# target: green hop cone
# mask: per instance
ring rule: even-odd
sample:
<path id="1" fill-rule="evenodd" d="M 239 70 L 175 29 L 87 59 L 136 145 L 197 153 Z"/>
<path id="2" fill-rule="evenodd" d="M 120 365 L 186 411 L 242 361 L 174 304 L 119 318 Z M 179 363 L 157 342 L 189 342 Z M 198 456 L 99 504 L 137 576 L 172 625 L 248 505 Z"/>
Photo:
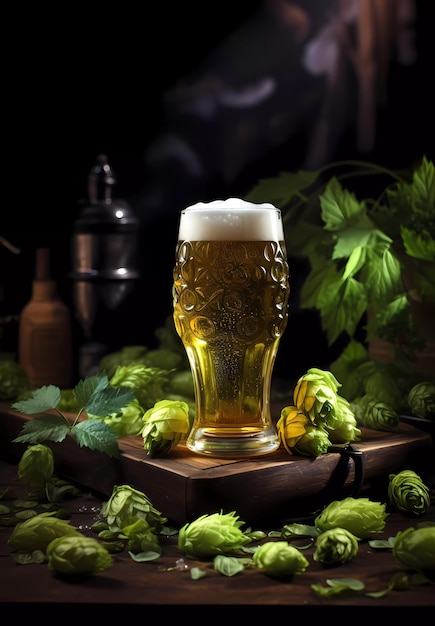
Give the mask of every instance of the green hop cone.
<path id="1" fill-rule="evenodd" d="M 397 533 L 394 539 L 392 553 L 396 561 L 400 567 L 406 570 L 428 572 L 435 572 L 435 525 L 433 526 L 426 526 L 415 529 L 411 527 Z"/>
<path id="2" fill-rule="evenodd" d="M 138 400 L 136 398 L 130 402 L 118 412 L 102 418 L 99 418 L 113 430 L 118 438 L 129 436 L 137 436 L 141 434 L 143 423 L 143 409 Z"/>
<path id="3" fill-rule="evenodd" d="M 338 527 L 347 529 L 349 531 L 359 539 L 367 539 L 380 532 L 384 529 L 388 515 L 385 503 L 381 503 L 375 502 L 367 498 L 358 498 L 348 497 L 341 500 L 336 500 L 327 505 L 323 511 L 315 518 L 314 523 L 315 527 L 322 532 Z"/>
<path id="4" fill-rule="evenodd" d="M 150 457 L 161 457 L 165 456 L 180 442 L 182 437 L 189 431 L 189 407 L 187 403 L 183 401 L 169 400 L 162 400 L 157 403 L 143 415 L 143 420 L 144 424 L 142 432 L 142 436 L 144 441 L 144 447 Z"/>
<path id="5" fill-rule="evenodd" d="M 127 365 L 119 365 L 110 379 L 110 384 L 114 386 L 120 386 L 133 388 L 136 398 L 144 409 L 151 407 L 158 401 L 165 397 L 164 391 L 164 387 L 167 382 L 169 371 L 156 367 L 147 367 L 146 365 L 138 363 L 134 363 Z"/>
<path id="6" fill-rule="evenodd" d="M 9 538 L 8 543 L 15 551 L 30 552 L 37 550 L 45 552 L 48 545 L 52 540 L 66 535 L 75 536 L 81 536 L 80 531 L 65 520 L 53 517 L 54 512 L 45 512 L 34 516 L 17 525 L 13 530 Z"/>
<path id="7" fill-rule="evenodd" d="M 407 401 L 413 415 L 424 419 L 435 420 L 435 384 L 428 381 L 424 381 L 417 384 L 409 391 Z"/>
<path id="8" fill-rule="evenodd" d="M 272 576 L 279 577 L 287 577 L 304 572 L 310 563 L 300 550 L 284 541 L 268 541 L 257 548 L 253 555 L 253 559 L 255 566 L 261 569 L 266 573 Z"/>
<path id="9" fill-rule="evenodd" d="M 394 508 L 403 513 L 410 513 L 419 516 L 424 514 L 430 508 L 430 490 L 417 473 L 411 470 L 404 470 L 396 474 L 389 474 L 388 496 L 389 502 Z"/>
<path id="10" fill-rule="evenodd" d="M 81 535 L 75 536 L 63 536 L 53 540 L 47 547 L 48 568 L 58 573 L 72 575 L 91 575 L 98 574 L 109 568 L 113 563 L 113 556 L 94 538 Z"/>
<path id="11" fill-rule="evenodd" d="M 46 484 L 53 476 L 54 468 L 54 454 L 50 447 L 43 444 L 28 445 L 21 458 L 18 465 L 18 477 L 21 482 L 28 487 L 38 500 L 45 494 Z"/>
<path id="12" fill-rule="evenodd" d="M 7 359 L 3 360 L 0 360 L 0 401 L 14 401 L 22 394 L 35 388 L 34 387 L 25 369 L 17 362 L 11 359 Z"/>
<path id="13" fill-rule="evenodd" d="M 355 415 L 358 426 L 366 427 L 375 430 L 390 432 L 396 432 L 400 422 L 398 413 L 392 406 L 387 403 L 379 401 L 368 393 L 351 402 L 350 405 Z"/>
<path id="14" fill-rule="evenodd" d="M 241 528 L 244 524 L 234 512 L 226 514 L 223 513 L 207 514 L 201 516 L 192 522 L 184 525 L 179 532 L 178 545 L 179 549 L 185 552 L 188 556 L 201 558 L 234 552 L 242 547 L 251 541 L 250 537 L 242 532 Z"/>
<path id="15" fill-rule="evenodd" d="M 168 520 L 152 504 L 148 497 L 142 492 L 133 488 L 128 485 L 115 485 L 110 498 L 107 502 L 103 503 L 101 513 L 106 519 L 110 530 L 115 531 L 120 531 L 125 525 L 130 524 L 134 518 L 144 519 L 155 532 L 160 532 L 164 524 Z"/>
<path id="16" fill-rule="evenodd" d="M 138 519 L 133 520 L 131 524 L 128 524 L 122 528 L 122 533 L 128 537 L 128 549 L 134 553 L 147 552 L 154 552 L 161 555 L 162 551 L 158 537 L 153 531 L 145 520 L 136 518 Z"/>
<path id="17" fill-rule="evenodd" d="M 328 433 L 322 426 L 316 426 L 309 422 L 305 426 L 305 434 L 298 439 L 294 446 L 294 451 L 305 456 L 317 457 L 327 452 L 331 444 Z"/>
<path id="18" fill-rule="evenodd" d="M 315 368 L 311 368 L 298 380 L 293 393 L 293 400 L 294 404 L 298 410 L 303 412 L 310 420 L 315 425 L 325 421 L 328 415 L 335 407 L 336 401 L 337 389 L 341 386 L 331 372 L 325 371 Z"/>
<path id="19" fill-rule="evenodd" d="M 289 454 L 291 454 L 292 450 L 300 438 L 305 434 L 307 425 L 309 420 L 302 411 L 299 411 L 295 406 L 287 406 L 282 409 L 280 417 L 276 425 L 280 440 L 283 445 Z"/>
<path id="20" fill-rule="evenodd" d="M 360 440 L 361 431 L 357 425 L 357 421 L 350 404 L 347 400 L 339 395 L 337 395 L 335 409 L 328 415 L 333 415 L 333 420 L 326 419 L 325 427 L 329 433 L 329 437 L 332 443 L 338 444 L 343 443 L 347 443 Z"/>
<path id="21" fill-rule="evenodd" d="M 333 565 L 345 563 L 351 560 L 357 555 L 359 546 L 358 538 L 345 528 L 336 527 L 323 532 L 317 537 L 313 557 L 314 560 L 326 565 Z"/>

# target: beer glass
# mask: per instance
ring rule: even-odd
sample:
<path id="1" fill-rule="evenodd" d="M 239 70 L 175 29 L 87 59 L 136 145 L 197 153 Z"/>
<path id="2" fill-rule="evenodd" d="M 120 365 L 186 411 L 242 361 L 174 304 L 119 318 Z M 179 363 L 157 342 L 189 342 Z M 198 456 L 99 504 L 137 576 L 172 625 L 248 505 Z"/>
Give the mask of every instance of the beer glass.
<path id="1" fill-rule="evenodd" d="M 256 204 L 235 198 L 191 205 L 181 211 L 175 259 L 173 291 L 174 322 L 187 354 L 193 376 L 195 399 L 195 417 L 186 441 L 187 448 L 199 453 L 230 458 L 266 454 L 278 449 L 279 439 L 270 411 L 270 394 L 273 368 L 280 339 L 286 327 L 288 315 L 289 272 L 280 210 L 268 203 Z"/>

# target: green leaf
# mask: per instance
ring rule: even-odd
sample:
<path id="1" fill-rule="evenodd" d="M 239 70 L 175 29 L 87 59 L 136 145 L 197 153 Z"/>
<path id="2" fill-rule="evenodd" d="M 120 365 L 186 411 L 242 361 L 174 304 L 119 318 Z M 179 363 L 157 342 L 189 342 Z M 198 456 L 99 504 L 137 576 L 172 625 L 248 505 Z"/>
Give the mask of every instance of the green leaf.
<path id="1" fill-rule="evenodd" d="M 421 234 L 403 226 L 401 228 L 401 233 L 406 253 L 410 256 L 421 260 L 430 261 L 435 261 L 435 239 L 430 239 L 428 234 L 423 233 Z"/>
<path id="2" fill-rule="evenodd" d="M 12 442 L 21 443 L 29 443 L 33 444 L 47 441 L 60 442 L 64 440 L 69 431 L 69 424 L 59 415 L 47 414 L 35 417 L 24 424 L 21 431 L 22 434 L 15 438 Z"/>
<path id="3" fill-rule="evenodd" d="M 300 296 L 301 308 L 309 308 L 314 307 L 318 308 L 318 302 L 323 291 L 327 293 L 331 290 L 335 293 L 338 291 L 342 283 L 342 279 L 336 268 L 335 264 L 331 261 L 313 266 L 304 283 L 302 286 Z"/>
<path id="4" fill-rule="evenodd" d="M 327 184 L 324 191 L 319 198 L 321 207 L 321 216 L 327 230 L 336 231 L 351 225 L 354 225 L 366 215 L 366 208 L 365 203 L 357 201 L 355 194 L 343 188 L 336 177 L 332 177 Z"/>
<path id="5" fill-rule="evenodd" d="M 244 564 L 237 557 L 233 557 L 222 555 L 215 556 L 213 561 L 214 565 L 214 569 L 221 574 L 226 576 L 231 577 L 239 573 L 245 569 Z"/>
<path id="6" fill-rule="evenodd" d="M 104 371 L 93 376 L 85 378 L 78 383 L 74 389 L 73 392 L 80 407 L 86 407 L 92 396 L 104 390 L 109 384 L 108 378 Z"/>
<path id="7" fill-rule="evenodd" d="M 40 564 L 46 562 L 47 558 L 44 552 L 40 550 L 36 550 L 30 553 L 18 552 L 12 555 L 17 564 L 24 565 L 32 563 Z"/>
<path id="8" fill-rule="evenodd" d="M 252 202 L 270 202 L 281 209 L 295 197 L 299 196 L 302 191 L 308 188 L 315 182 L 318 177 L 319 173 L 315 171 L 298 171 L 297 173 L 281 172 L 278 177 L 263 179 L 245 196 L 246 200 Z"/>
<path id="9" fill-rule="evenodd" d="M 323 586 L 319 584 L 312 584 L 311 587 L 320 597 L 330 598 L 331 597 L 354 597 L 360 595 L 363 590 L 364 590 L 365 586 L 363 582 L 356 579 L 348 578 L 342 579 L 328 579 L 326 582 L 328 586 Z"/>
<path id="10" fill-rule="evenodd" d="M 30 398 L 12 404 L 12 408 L 22 413 L 29 414 L 35 414 L 43 412 L 56 407 L 59 403 L 61 398 L 61 390 L 56 386 L 52 385 L 48 385 L 35 390 Z"/>
<path id="11" fill-rule="evenodd" d="M 333 344 L 339 337 L 342 332 L 346 332 L 349 336 L 353 336 L 367 306 L 366 294 L 363 285 L 353 278 L 350 278 L 337 287 L 337 284 L 333 286 L 329 285 L 329 292 L 327 289 L 327 284 L 323 285 L 319 296 L 318 307 L 320 311 L 323 329 L 327 335 L 329 345 Z"/>
<path id="12" fill-rule="evenodd" d="M 126 387 L 117 387 L 109 385 L 103 389 L 97 388 L 84 407 L 87 413 L 101 417 L 105 417 L 118 412 L 135 399 L 135 393 L 133 389 Z"/>
<path id="13" fill-rule="evenodd" d="M 370 301 L 386 303 L 390 301 L 393 296 L 398 294 L 402 288 L 401 275 L 401 267 L 400 263 L 391 250 L 383 248 L 373 248 L 368 253 L 365 281 Z"/>
<path id="14" fill-rule="evenodd" d="M 356 245 L 351 252 L 347 262 L 345 268 L 342 278 L 345 280 L 356 275 L 366 262 L 366 250 L 363 246 Z"/>
<path id="15" fill-rule="evenodd" d="M 133 560 L 137 562 L 147 562 L 155 560 L 161 556 L 161 554 L 157 552 L 151 551 L 144 552 L 138 553 L 136 554 L 130 551 L 128 553 Z"/>
<path id="16" fill-rule="evenodd" d="M 205 577 L 208 573 L 206 571 L 198 567 L 192 567 L 190 571 L 191 579 L 194 580 L 198 580 Z"/>
<path id="17" fill-rule="evenodd" d="M 329 586 L 333 587 L 337 586 L 341 586 L 343 585 L 355 591 L 362 591 L 365 587 L 364 583 L 358 579 L 350 578 L 340 578 L 336 579 L 327 579 L 326 582 Z"/>
<path id="18" fill-rule="evenodd" d="M 384 540 L 376 539 L 374 540 L 370 540 L 368 541 L 368 545 L 372 548 L 378 550 L 392 550 L 393 545 L 390 539 L 388 540 Z"/>
<path id="19" fill-rule="evenodd" d="M 85 420 L 75 425 L 71 430 L 71 434 L 77 443 L 82 447 L 87 447 L 91 449 L 106 453 L 115 458 L 119 458 L 120 453 L 117 442 L 117 438 L 113 430 L 106 424 L 99 420 Z"/>

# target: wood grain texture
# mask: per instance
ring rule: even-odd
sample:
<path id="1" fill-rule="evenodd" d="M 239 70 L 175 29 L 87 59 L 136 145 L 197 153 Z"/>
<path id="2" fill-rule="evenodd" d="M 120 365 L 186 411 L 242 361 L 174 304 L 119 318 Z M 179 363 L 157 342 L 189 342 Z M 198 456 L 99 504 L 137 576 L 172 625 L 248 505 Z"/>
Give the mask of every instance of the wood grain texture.
<path id="1" fill-rule="evenodd" d="M 127 437 L 119 440 L 121 459 L 114 459 L 102 453 L 79 447 L 69 436 L 64 442 L 52 445 L 56 462 L 55 474 L 107 497 L 111 495 L 114 485 L 128 484 L 144 492 L 158 509 L 162 511 L 173 523 L 183 524 L 205 513 L 236 511 L 246 523 L 279 523 L 284 520 L 308 517 L 328 502 L 352 494 L 355 478 L 355 463 L 347 456 L 334 452 L 311 458 L 289 454 L 282 448 L 271 454 L 261 457 L 232 460 L 197 455 L 179 444 L 167 458 L 155 459 L 147 457 L 141 437 Z M 427 466 L 433 456 L 431 435 L 406 424 L 401 424 L 397 432 L 391 433 L 363 429 L 361 441 L 355 445 L 363 455 L 364 473 L 364 489 L 381 480 L 388 480 L 388 474 L 411 468 L 417 471 Z M 6 405 L 0 405 L 0 455 L 3 459 L 17 461 L 27 446 L 11 442 L 20 434 L 23 423 L 30 418 L 12 410 Z"/>

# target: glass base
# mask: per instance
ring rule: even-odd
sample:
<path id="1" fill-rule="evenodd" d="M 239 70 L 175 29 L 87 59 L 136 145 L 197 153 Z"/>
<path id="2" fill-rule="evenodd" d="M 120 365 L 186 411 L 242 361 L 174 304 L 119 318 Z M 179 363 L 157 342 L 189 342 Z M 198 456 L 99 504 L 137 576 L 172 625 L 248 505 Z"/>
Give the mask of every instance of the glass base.
<path id="1" fill-rule="evenodd" d="M 186 442 L 187 448 L 196 453 L 227 458 L 235 458 L 265 455 L 277 450 L 280 444 L 278 434 L 274 428 L 263 431 L 253 431 L 247 430 L 246 434 L 238 432 L 236 436 L 231 429 L 224 429 L 196 428 L 191 431 Z"/>

